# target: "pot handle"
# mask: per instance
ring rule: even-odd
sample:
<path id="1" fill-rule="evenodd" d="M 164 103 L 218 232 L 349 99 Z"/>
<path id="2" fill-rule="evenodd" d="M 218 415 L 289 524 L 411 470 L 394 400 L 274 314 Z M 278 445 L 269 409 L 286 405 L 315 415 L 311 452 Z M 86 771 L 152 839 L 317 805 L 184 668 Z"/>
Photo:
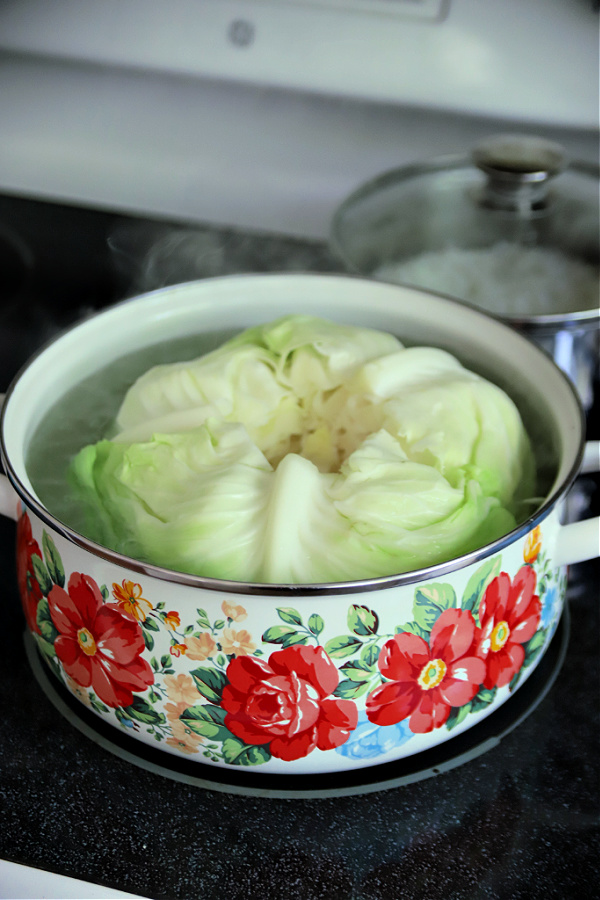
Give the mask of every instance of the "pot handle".
<path id="1" fill-rule="evenodd" d="M 582 521 L 575 522 L 561 526 L 558 534 L 555 555 L 555 563 L 558 567 L 594 559 L 600 556 L 600 517 L 596 516 Z M 600 472 L 600 441 L 588 441 L 585 446 L 580 474 Z"/>
<path id="2" fill-rule="evenodd" d="M 15 520 L 18 520 L 18 498 L 8 479 L 5 475 L 0 474 L 0 515 L 4 515 Z M 0 393 L 0 408 L 2 407 L 5 397 L 4 393 Z"/>
<path id="3" fill-rule="evenodd" d="M 9 481 L 5 475 L 0 475 L 0 514 L 16 520 L 18 519 L 18 498 Z"/>

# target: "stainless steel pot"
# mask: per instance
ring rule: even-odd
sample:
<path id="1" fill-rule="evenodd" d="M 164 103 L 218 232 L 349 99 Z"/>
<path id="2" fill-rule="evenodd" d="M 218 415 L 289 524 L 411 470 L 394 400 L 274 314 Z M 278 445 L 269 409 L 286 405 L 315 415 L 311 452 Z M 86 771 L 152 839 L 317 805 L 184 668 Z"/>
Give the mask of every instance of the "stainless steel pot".
<path id="1" fill-rule="evenodd" d="M 561 146 L 532 137 L 499 135 L 482 142 L 467 156 L 437 158 L 388 172 L 359 187 L 340 206 L 332 219 L 331 246 L 350 271 L 375 278 L 435 290 L 478 305 L 517 328 L 549 352 L 575 384 L 586 410 L 592 405 L 593 384 L 598 363 L 600 315 L 597 288 L 580 305 L 568 291 L 545 310 L 531 307 L 526 298 L 508 307 L 503 298 L 494 301 L 492 285 L 484 298 L 456 292 L 445 285 L 435 266 L 440 264 L 437 254 L 451 248 L 478 253 L 500 245 L 560 253 L 567 260 L 598 268 L 600 168 L 587 162 L 568 162 Z M 437 255 L 430 265 L 406 275 L 394 267 L 432 253 Z"/>

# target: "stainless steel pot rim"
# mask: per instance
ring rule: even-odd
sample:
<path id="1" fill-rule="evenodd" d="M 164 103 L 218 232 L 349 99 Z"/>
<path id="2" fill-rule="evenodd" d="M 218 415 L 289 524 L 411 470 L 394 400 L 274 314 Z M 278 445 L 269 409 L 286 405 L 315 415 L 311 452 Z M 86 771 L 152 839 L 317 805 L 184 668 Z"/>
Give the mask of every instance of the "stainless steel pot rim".
<path id="1" fill-rule="evenodd" d="M 540 348 L 535 351 L 546 357 L 563 379 L 578 412 L 580 441 L 571 466 L 561 481 L 534 513 L 509 533 L 485 546 L 442 563 L 392 575 L 327 583 L 297 583 L 283 584 L 252 582 L 242 582 L 188 574 L 131 558 L 88 539 L 55 517 L 25 486 L 12 464 L 5 443 L 5 417 L 13 393 L 21 377 L 40 356 L 64 335 L 77 330 L 80 325 L 92 319 L 110 314 L 112 310 L 132 302 L 161 294 L 173 288 L 184 288 L 198 283 L 194 281 L 157 289 L 148 293 L 125 299 L 63 330 L 35 352 L 14 378 L 6 393 L 5 401 L 0 410 L 0 458 L 9 481 L 25 507 L 35 513 L 44 523 L 69 542 L 95 556 L 113 564 L 159 580 L 211 591 L 231 594 L 291 597 L 361 593 L 414 584 L 456 571 L 486 559 L 522 538 L 545 519 L 565 495 L 579 473 L 584 452 L 585 416 L 581 402 L 573 385 L 556 366 L 550 355 Z M 504 327 L 508 327 L 502 318 L 488 313 L 477 307 L 432 291 L 410 287 L 417 293 L 423 293 L 469 309 L 481 318 L 494 320 Z M 347 273 L 335 273 L 301 272 L 302 278 L 348 279 L 366 281 L 365 277 Z M 232 274 L 213 279 L 220 281 L 248 278 L 248 274 Z M 256 276 L 262 278 L 279 278 L 281 272 Z"/>

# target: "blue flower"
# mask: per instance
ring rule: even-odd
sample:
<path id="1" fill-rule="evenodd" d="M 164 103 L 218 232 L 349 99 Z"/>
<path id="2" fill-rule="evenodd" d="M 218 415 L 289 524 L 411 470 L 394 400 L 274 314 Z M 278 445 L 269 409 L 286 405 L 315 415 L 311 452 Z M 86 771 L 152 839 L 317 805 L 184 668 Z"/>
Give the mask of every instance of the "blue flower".
<path id="1" fill-rule="evenodd" d="M 407 723 L 403 721 L 397 724 L 385 726 L 379 726 L 369 721 L 365 712 L 360 712 L 357 726 L 345 743 L 336 749 L 337 753 L 351 759 L 371 759 L 386 753 L 400 746 L 411 738 L 413 734 L 410 730 Z"/>
<path id="2" fill-rule="evenodd" d="M 546 629 L 552 624 L 558 615 L 560 602 L 558 587 L 555 582 L 548 588 L 543 597 L 543 602 L 541 614 L 541 626 Z"/>

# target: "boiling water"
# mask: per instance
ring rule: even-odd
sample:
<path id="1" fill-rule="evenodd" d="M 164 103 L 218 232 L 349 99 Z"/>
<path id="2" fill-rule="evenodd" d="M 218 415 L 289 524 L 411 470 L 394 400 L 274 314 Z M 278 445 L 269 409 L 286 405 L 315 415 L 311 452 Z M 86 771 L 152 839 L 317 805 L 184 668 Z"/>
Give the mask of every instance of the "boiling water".
<path id="1" fill-rule="evenodd" d="M 196 358 L 217 348 L 236 333 L 239 329 L 228 329 L 157 344 L 127 355 L 99 370 L 66 393 L 47 413 L 36 430 L 28 451 L 26 462 L 27 471 L 36 494 L 45 506 L 59 520 L 81 534 L 87 534 L 84 513 L 70 485 L 68 472 L 71 461 L 82 448 L 104 438 L 111 428 L 126 391 L 136 379 L 153 366 Z"/>

